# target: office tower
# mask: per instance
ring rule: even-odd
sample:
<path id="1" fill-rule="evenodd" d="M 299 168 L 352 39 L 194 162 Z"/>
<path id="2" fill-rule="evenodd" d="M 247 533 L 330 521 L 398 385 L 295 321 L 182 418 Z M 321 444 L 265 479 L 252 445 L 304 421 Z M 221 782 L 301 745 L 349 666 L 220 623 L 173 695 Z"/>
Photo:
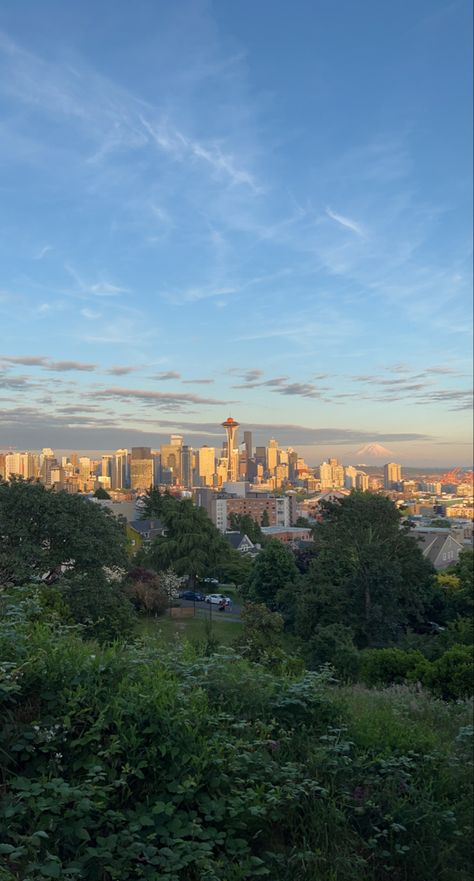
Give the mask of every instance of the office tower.
<path id="1" fill-rule="evenodd" d="M 227 420 L 221 425 L 225 428 L 227 437 L 227 480 L 233 482 L 237 480 L 238 460 L 238 451 L 235 455 L 234 449 L 236 445 L 236 436 L 239 425 L 230 415 Z"/>
<path id="2" fill-rule="evenodd" d="M 319 475 L 321 483 L 321 489 L 325 489 L 332 488 L 332 465 L 328 462 L 322 462 L 319 467 Z"/>
<path id="3" fill-rule="evenodd" d="M 90 479 L 91 469 L 91 461 L 89 457 L 79 457 L 79 472 L 81 479 L 86 480 Z"/>
<path id="4" fill-rule="evenodd" d="M 244 431 L 244 439 L 245 451 L 247 455 L 247 461 L 251 459 L 253 454 L 252 435 L 252 431 Z"/>
<path id="5" fill-rule="evenodd" d="M 290 448 L 288 450 L 289 480 L 292 482 L 297 479 L 297 466 L 298 456 L 297 452 Z"/>
<path id="6" fill-rule="evenodd" d="M 6 454 L 2 453 L 0 453 L 0 477 L 5 478 L 5 464 Z"/>
<path id="7" fill-rule="evenodd" d="M 8 479 L 14 475 L 23 477 L 25 479 L 29 479 L 37 477 L 38 473 L 38 457 L 32 453 L 27 452 L 23 453 L 14 453 L 6 454 L 5 459 L 5 479 Z"/>
<path id="8" fill-rule="evenodd" d="M 278 442 L 273 438 L 271 438 L 268 444 L 266 451 L 266 467 L 268 472 L 272 475 L 278 463 Z"/>
<path id="9" fill-rule="evenodd" d="M 401 480 L 401 465 L 397 463 L 388 463 L 384 465 L 384 489 L 397 489 L 399 484 Z"/>
<path id="10" fill-rule="evenodd" d="M 76 468 L 78 467 L 79 460 L 78 455 L 76 452 L 72 452 L 69 458 L 72 465 Z"/>
<path id="11" fill-rule="evenodd" d="M 255 459 L 256 465 L 262 465 L 264 468 L 266 465 L 266 447 L 262 446 L 257 446 L 255 450 Z"/>
<path id="12" fill-rule="evenodd" d="M 153 482 L 154 486 L 158 486 L 162 483 L 161 455 L 159 451 L 151 449 L 151 453 L 153 461 Z"/>
<path id="13" fill-rule="evenodd" d="M 40 459 L 39 480 L 46 486 L 51 486 L 51 469 L 56 466 L 57 462 L 56 458 L 54 454 L 50 455 L 51 450 L 43 450 Z"/>
<path id="14" fill-rule="evenodd" d="M 200 484 L 210 487 L 213 487 L 213 479 L 215 471 L 215 448 L 204 445 L 198 451 L 198 473 L 200 480 Z"/>
<path id="15" fill-rule="evenodd" d="M 193 448 L 187 445 L 183 445 L 181 449 L 181 485 L 187 489 L 192 488 L 193 483 L 192 479 L 193 463 Z"/>
<path id="16" fill-rule="evenodd" d="M 113 457 L 112 466 L 111 485 L 113 489 L 122 489 L 127 487 L 129 482 L 128 477 L 129 472 L 128 459 L 128 449 L 117 449 Z"/>
<path id="17" fill-rule="evenodd" d="M 131 454 L 131 460 L 140 460 L 151 459 L 151 448 L 147 447 L 132 447 Z"/>
<path id="18" fill-rule="evenodd" d="M 162 471 L 169 470 L 172 474 L 172 484 L 176 484 L 180 485 L 182 480 L 182 437 L 177 435 L 172 435 L 169 444 L 164 444 L 160 445 L 161 464 Z"/>
<path id="19" fill-rule="evenodd" d="M 106 477 L 112 478 L 112 474 L 113 456 L 105 453 L 102 457 L 101 466 L 101 476 Z"/>

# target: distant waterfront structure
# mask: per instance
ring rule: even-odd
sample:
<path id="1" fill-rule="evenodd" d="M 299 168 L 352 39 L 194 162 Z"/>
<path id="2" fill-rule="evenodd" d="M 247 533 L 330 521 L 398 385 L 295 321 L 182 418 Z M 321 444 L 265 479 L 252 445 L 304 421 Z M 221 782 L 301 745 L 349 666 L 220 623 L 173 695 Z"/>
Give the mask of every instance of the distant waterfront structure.
<path id="1" fill-rule="evenodd" d="M 227 420 L 221 424 L 225 428 L 227 437 L 227 481 L 237 481 L 237 471 L 238 463 L 234 454 L 235 440 L 236 434 L 239 424 L 236 420 L 229 416 Z"/>
<path id="2" fill-rule="evenodd" d="M 384 489 L 397 489 L 401 481 L 401 465 L 397 463 L 388 463 L 384 465 Z"/>

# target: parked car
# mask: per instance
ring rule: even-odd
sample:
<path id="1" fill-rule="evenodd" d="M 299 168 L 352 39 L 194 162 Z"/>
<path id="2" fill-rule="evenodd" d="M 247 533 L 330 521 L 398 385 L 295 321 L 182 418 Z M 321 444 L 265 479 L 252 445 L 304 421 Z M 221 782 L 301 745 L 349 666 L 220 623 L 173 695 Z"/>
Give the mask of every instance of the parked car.
<path id="1" fill-rule="evenodd" d="M 219 584 L 219 580 L 217 578 L 211 577 L 207 577 L 203 579 L 204 584 L 205 583 L 215 584 Z"/>
<path id="2" fill-rule="evenodd" d="M 205 602 L 211 604 L 215 604 L 219 605 L 223 600 L 226 606 L 231 605 L 231 599 L 221 594 L 210 594 L 205 597 Z"/>
<path id="3" fill-rule="evenodd" d="M 179 598 L 191 601 L 198 602 L 204 602 L 205 598 L 204 594 L 203 594 L 189 590 L 179 593 Z"/>

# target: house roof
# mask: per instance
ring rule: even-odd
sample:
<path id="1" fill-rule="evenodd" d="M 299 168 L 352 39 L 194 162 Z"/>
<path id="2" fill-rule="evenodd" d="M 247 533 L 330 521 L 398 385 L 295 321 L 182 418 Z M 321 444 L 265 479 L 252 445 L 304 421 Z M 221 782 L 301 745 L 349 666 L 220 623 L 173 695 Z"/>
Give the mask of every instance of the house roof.
<path id="1" fill-rule="evenodd" d="M 224 537 L 233 548 L 237 550 L 241 545 L 244 540 L 248 543 L 249 547 L 254 547 L 254 545 L 245 533 L 241 533 L 237 531 L 229 531 L 224 533 Z"/>
<path id="2" fill-rule="evenodd" d="M 157 531 L 161 532 L 164 528 L 162 522 L 158 519 L 145 519 L 141 520 L 134 520 L 129 524 L 134 530 L 140 534 L 147 534 L 153 531 Z"/>
<path id="3" fill-rule="evenodd" d="M 429 559 L 434 564 L 449 538 L 462 550 L 462 544 L 447 531 L 441 534 L 439 532 L 415 530 L 414 535 L 422 546 L 423 555 Z"/>

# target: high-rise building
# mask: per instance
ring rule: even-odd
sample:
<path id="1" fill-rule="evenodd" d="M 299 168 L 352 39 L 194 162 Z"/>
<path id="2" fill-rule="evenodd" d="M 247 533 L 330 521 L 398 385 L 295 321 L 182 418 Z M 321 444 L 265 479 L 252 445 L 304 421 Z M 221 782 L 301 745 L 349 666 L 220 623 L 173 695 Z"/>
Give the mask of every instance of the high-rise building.
<path id="1" fill-rule="evenodd" d="M 117 449 L 113 457 L 112 466 L 111 485 L 113 489 L 122 489 L 128 487 L 129 483 L 128 449 Z"/>
<path id="2" fill-rule="evenodd" d="M 358 472 L 356 476 L 356 490 L 368 491 L 369 487 L 369 477 L 366 473 L 362 472 Z"/>
<path id="3" fill-rule="evenodd" d="M 266 467 L 268 472 L 272 475 L 278 463 L 278 441 L 271 437 L 266 450 Z"/>
<path id="4" fill-rule="evenodd" d="M 112 478 L 112 474 L 113 456 L 109 454 L 105 454 L 102 456 L 101 467 L 101 476 L 105 477 Z"/>
<path id="5" fill-rule="evenodd" d="M 130 477 L 131 489 L 138 491 L 147 491 L 153 484 L 154 477 L 153 470 L 153 460 L 150 447 L 134 447 L 131 452 Z"/>
<path id="6" fill-rule="evenodd" d="M 388 463 L 384 465 L 384 489 L 398 489 L 398 486 L 401 480 L 401 465 L 397 463 Z"/>
<path id="7" fill-rule="evenodd" d="M 198 449 L 198 473 L 201 485 L 209 486 L 209 487 L 213 486 L 213 480 L 215 472 L 215 448 L 204 445 Z"/>
<path id="8" fill-rule="evenodd" d="M 236 436 L 239 425 L 230 415 L 227 420 L 221 425 L 225 428 L 227 437 L 227 480 L 232 482 L 237 480 L 238 464 L 238 450 L 235 450 L 236 444 Z"/>
<path id="9" fill-rule="evenodd" d="M 161 464 L 162 471 L 168 469 L 172 472 L 172 484 L 176 484 L 180 485 L 182 481 L 182 437 L 177 435 L 171 435 L 169 444 L 163 444 L 160 446 Z"/>
<path id="10" fill-rule="evenodd" d="M 247 461 L 252 458 L 253 451 L 252 438 L 252 431 L 244 431 L 244 439 L 245 451 L 247 455 Z"/>
<path id="11" fill-rule="evenodd" d="M 4 470 L 6 480 L 13 476 L 20 476 L 26 479 L 34 478 L 38 476 L 38 456 L 32 453 L 26 452 L 24 453 L 10 453 L 5 455 L 5 465 Z"/>
<path id="12" fill-rule="evenodd" d="M 181 485 L 187 489 L 192 488 L 193 484 L 192 474 L 193 470 L 193 450 L 191 446 L 183 445 L 181 449 Z"/>

